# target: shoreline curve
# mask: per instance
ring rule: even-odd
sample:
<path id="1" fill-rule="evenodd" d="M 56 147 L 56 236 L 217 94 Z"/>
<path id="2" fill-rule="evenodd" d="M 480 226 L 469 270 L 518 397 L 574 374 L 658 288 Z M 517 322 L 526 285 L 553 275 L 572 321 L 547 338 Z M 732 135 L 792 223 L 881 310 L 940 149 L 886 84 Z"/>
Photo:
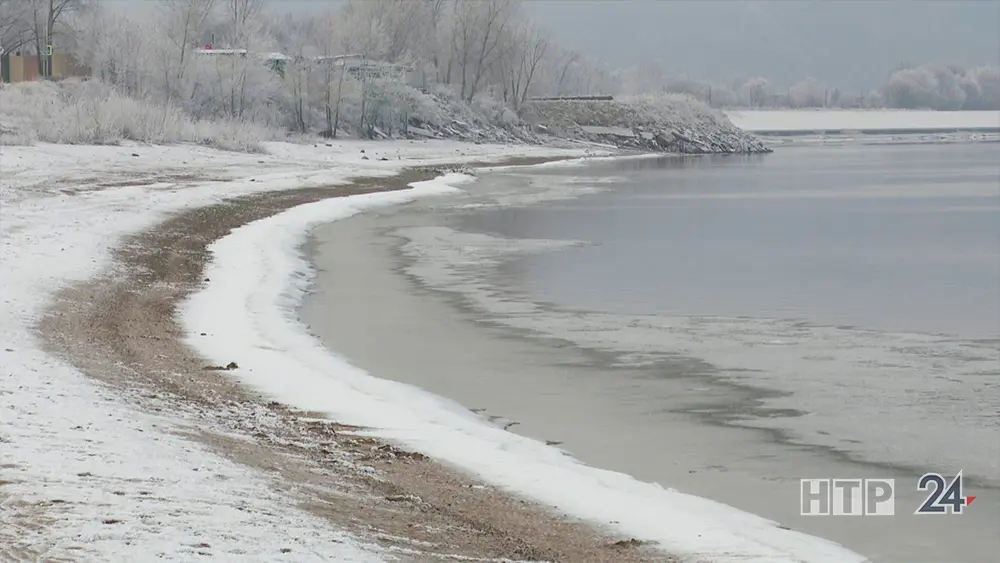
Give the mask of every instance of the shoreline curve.
<path id="1" fill-rule="evenodd" d="M 244 226 L 209 246 L 213 256 L 205 274 L 213 283 L 190 297 L 179 311 L 188 344 L 208 359 L 225 364 L 227 358 L 242 357 L 240 368 L 231 372 L 241 381 L 296 408 L 325 414 L 343 422 L 373 429 L 363 432 L 416 450 L 469 472 L 503 489 L 548 505 L 596 524 L 615 521 L 614 531 L 652 542 L 669 551 L 723 561 L 863 561 L 862 557 L 829 541 L 781 528 L 775 523 L 721 504 L 635 480 L 627 476 L 586 466 L 541 443 L 485 425 L 462 407 L 430 393 L 365 373 L 331 354 L 305 331 L 293 314 L 304 293 L 312 273 L 299 250 L 314 226 L 383 206 L 403 203 L 416 197 L 447 194 L 469 178 L 446 176 L 401 191 L 373 193 L 306 204 Z M 279 371 L 295 374 L 277 379 L 272 375 Z"/>

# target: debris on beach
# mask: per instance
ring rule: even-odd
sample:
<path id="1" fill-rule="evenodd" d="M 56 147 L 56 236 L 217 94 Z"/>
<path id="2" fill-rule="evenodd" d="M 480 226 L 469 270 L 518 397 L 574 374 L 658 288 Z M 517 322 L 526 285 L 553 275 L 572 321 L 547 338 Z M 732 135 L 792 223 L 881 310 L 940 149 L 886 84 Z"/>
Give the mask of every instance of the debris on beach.
<path id="1" fill-rule="evenodd" d="M 217 366 L 219 365 L 211 366 L 207 366 L 202 369 L 205 371 L 230 371 L 240 368 L 236 362 L 230 362 L 225 366 Z"/>

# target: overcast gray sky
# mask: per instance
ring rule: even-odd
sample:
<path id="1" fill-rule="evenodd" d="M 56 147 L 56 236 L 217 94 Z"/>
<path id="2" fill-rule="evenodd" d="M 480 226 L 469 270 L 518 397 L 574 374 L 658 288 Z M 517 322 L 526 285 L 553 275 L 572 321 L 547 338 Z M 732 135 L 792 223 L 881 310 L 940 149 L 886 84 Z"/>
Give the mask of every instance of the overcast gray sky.
<path id="1" fill-rule="evenodd" d="M 766 77 L 779 86 L 811 75 L 831 86 L 861 91 L 876 87 L 898 63 L 946 62 L 964 64 L 1000 64 L 1000 0 L 588 0 L 525 0 L 528 12 L 564 46 L 575 48 L 615 66 L 628 66 L 645 61 L 655 61 L 671 74 L 726 84 L 754 74 Z M 322 10 L 339 3 L 334 0 L 270 0 L 272 10 L 301 12 Z M 149 0 L 125 0 L 132 10 L 142 11 Z"/>
<path id="2" fill-rule="evenodd" d="M 638 0 L 577 2 L 565 1 L 528 1 L 532 12 L 564 43 L 604 58 L 609 63 L 621 65 L 644 58 L 656 61 L 669 72 L 725 83 L 749 75 L 761 75 L 777 83 L 797 80 L 810 75 L 832 85 L 861 90 L 877 85 L 893 67 L 903 62 L 1000 63 L 1000 0 L 905 1 L 795 0 L 722 1 Z"/>

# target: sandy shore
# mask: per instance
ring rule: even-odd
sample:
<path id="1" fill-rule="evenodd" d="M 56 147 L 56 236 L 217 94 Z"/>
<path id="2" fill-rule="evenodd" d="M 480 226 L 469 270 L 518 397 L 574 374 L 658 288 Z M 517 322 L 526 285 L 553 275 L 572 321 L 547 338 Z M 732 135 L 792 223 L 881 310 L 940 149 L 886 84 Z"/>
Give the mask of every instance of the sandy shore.
<path id="1" fill-rule="evenodd" d="M 369 438 L 352 435 L 353 428 L 285 407 L 240 387 L 225 374 L 225 366 L 207 366 L 180 342 L 181 331 L 174 318 L 176 305 L 204 282 L 201 274 L 209 256 L 206 246 L 236 227 L 298 205 L 332 197 L 405 187 L 408 183 L 432 177 L 433 172 L 413 170 L 390 179 L 360 180 L 345 186 L 284 191 L 243 197 L 177 214 L 161 224 L 126 241 L 116 255 L 115 274 L 65 290 L 40 326 L 50 350 L 143 409 L 182 416 L 200 430 L 187 435 L 225 457 L 272 475 L 276 488 L 303 508 L 342 529 L 373 540 L 406 559 L 451 558 L 568 561 L 664 561 L 670 558 L 628 539 L 607 537 L 587 526 L 478 483 L 424 457 Z"/>

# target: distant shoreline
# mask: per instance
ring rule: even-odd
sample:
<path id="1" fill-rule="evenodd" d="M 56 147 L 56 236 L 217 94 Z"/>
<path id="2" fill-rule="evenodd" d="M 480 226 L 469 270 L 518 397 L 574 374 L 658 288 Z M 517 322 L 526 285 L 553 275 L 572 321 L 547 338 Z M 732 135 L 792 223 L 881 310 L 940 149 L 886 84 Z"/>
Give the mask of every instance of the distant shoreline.
<path id="1" fill-rule="evenodd" d="M 755 135 L 770 136 L 860 134 L 883 135 L 967 133 L 1000 133 L 1000 111 L 943 111 L 921 110 L 734 110 L 724 112 L 734 125 Z"/>
<path id="2" fill-rule="evenodd" d="M 766 130 L 754 130 L 753 133 L 760 136 L 785 136 L 826 135 L 842 135 L 853 134 L 876 135 L 922 135 L 956 133 L 1000 133 L 1000 127 L 983 127 L 979 128 L 966 128 L 944 129 L 931 128 L 925 129 L 846 129 L 813 129 L 791 130 L 782 129 Z"/>

